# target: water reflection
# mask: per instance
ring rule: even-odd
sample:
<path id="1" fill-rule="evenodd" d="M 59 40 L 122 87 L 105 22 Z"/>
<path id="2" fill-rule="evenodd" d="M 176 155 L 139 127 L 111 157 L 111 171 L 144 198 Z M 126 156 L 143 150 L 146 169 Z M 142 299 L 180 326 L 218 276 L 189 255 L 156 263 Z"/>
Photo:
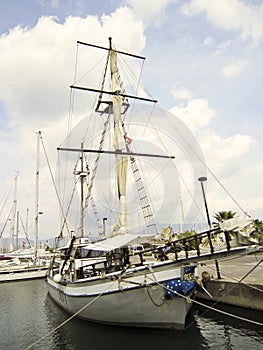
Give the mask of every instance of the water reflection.
<path id="1" fill-rule="evenodd" d="M 145 349 L 150 346 L 152 350 L 159 349 L 185 348 L 190 349 L 207 349 L 207 344 L 195 322 L 194 313 L 189 313 L 188 322 L 193 324 L 190 328 L 183 332 L 171 330 L 162 330 L 140 329 L 121 327 L 114 327 L 94 324 L 75 319 L 66 324 L 55 333 L 60 332 L 60 339 L 58 344 L 56 337 L 56 346 L 64 347 L 70 345 L 67 349 L 87 349 L 89 344 L 99 349 L 123 347 L 127 350 Z M 48 297 L 46 300 L 46 306 L 50 315 L 50 319 L 54 328 L 59 324 L 65 321 L 69 316 L 62 310 Z"/>
<path id="2" fill-rule="evenodd" d="M 213 312 L 197 307 L 193 308 L 187 319 L 188 328 L 184 332 L 115 327 L 92 324 L 74 318 L 51 334 L 56 327 L 68 319 L 69 315 L 59 308 L 48 296 L 45 280 L 6 283 L 0 284 L 0 302 L 1 326 L 0 349 L 18 350 L 25 349 L 35 342 L 41 340 L 31 349 L 74 350 L 88 349 L 92 346 L 97 350 L 108 348 L 123 348 L 127 350 L 138 350 L 147 348 L 156 349 L 186 349 L 190 350 L 207 349 L 222 349 L 229 350 L 242 349 L 257 350 L 262 347 L 263 337 L 263 327 L 253 325 Z M 257 313 L 238 308 L 228 308 L 227 312 L 238 314 L 238 312 L 244 317 L 257 319 L 262 323 L 262 313 Z"/>
<path id="3" fill-rule="evenodd" d="M 196 308 L 196 319 L 197 327 L 199 327 L 202 334 L 208 343 L 209 345 L 208 349 L 222 349 L 226 350 L 241 349 L 257 350 L 262 348 L 263 340 L 263 330 L 262 326 L 247 322 L 241 319 L 241 318 L 253 320 L 262 324 L 263 324 L 263 317 L 262 312 L 226 305 L 218 304 L 217 303 L 216 308 L 227 313 L 225 314 L 218 313 L 214 311 L 208 311 L 207 308 L 201 307 Z M 227 315 L 227 314 L 238 316 L 235 318 Z"/>

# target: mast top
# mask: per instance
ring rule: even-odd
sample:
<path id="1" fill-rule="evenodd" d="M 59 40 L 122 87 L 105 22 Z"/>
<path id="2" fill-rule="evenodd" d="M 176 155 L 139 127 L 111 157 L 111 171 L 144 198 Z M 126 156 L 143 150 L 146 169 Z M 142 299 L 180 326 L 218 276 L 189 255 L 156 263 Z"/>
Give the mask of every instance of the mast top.
<path id="1" fill-rule="evenodd" d="M 105 50 L 110 51 L 108 50 L 112 50 L 116 52 L 117 53 L 125 55 L 136 58 L 145 60 L 145 58 L 146 57 L 137 55 L 122 51 L 116 50 L 112 48 L 112 39 L 113 38 L 109 37 L 109 48 L 97 45 L 87 43 L 79 41 L 77 41 L 78 44 L 88 46 Z"/>
<path id="2" fill-rule="evenodd" d="M 112 50 L 112 37 L 107 38 L 109 39 L 109 49 Z"/>

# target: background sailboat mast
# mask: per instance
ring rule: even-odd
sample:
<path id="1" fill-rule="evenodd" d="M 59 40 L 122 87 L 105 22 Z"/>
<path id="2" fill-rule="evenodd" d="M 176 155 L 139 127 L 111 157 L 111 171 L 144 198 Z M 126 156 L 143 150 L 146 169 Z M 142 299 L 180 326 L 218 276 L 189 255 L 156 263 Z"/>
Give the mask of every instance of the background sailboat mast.
<path id="1" fill-rule="evenodd" d="M 14 184 L 14 191 L 13 208 L 11 222 L 10 236 L 9 249 L 11 251 L 15 250 L 14 249 L 14 245 L 15 227 L 16 216 L 17 206 L 17 186 L 18 176 L 18 172 L 17 172 L 15 177 Z"/>
<path id="2" fill-rule="evenodd" d="M 34 242 L 35 240 L 34 249 L 34 255 L 36 260 L 38 253 L 38 228 L 39 208 L 39 146 L 41 134 L 41 130 L 36 132 L 37 136 L 36 156 L 36 160 L 35 187 L 35 237 Z"/>
<path id="3" fill-rule="evenodd" d="M 83 147 L 83 143 L 81 143 L 81 157 L 80 155 L 81 165 L 80 177 L 81 187 L 81 208 L 80 225 L 80 233 L 81 237 L 84 237 L 84 204 L 85 206 L 84 199 L 84 180 L 86 176 L 86 173 L 84 176 L 84 166 L 83 164 L 84 160 Z"/>
<path id="4" fill-rule="evenodd" d="M 16 250 L 18 250 L 19 246 L 19 211 L 17 211 L 16 224 Z"/>

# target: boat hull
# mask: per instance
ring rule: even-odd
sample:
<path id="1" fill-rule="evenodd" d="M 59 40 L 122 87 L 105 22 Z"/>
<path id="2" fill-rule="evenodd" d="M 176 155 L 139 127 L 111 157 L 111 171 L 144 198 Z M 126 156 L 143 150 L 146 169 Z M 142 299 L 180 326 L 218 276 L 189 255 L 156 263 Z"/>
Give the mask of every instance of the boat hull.
<path id="1" fill-rule="evenodd" d="M 169 280 L 169 276 L 175 278 L 175 273 L 168 271 L 160 271 L 154 274 L 132 276 L 119 280 L 103 279 L 63 284 L 55 282 L 52 277 L 47 277 L 48 290 L 51 297 L 60 307 L 79 318 L 97 323 L 123 326 L 134 327 L 161 328 L 177 329 L 180 330 L 184 329 L 186 316 L 190 309 L 192 303 L 186 298 L 178 296 L 170 298 L 165 297 L 165 293 L 162 283 Z"/>
<path id="2" fill-rule="evenodd" d="M 37 267 L 33 268 L 26 268 L 22 269 L 20 268 L 14 269 L 16 268 L 1 270 L 0 273 L 0 283 L 5 282 L 21 281 L 25 280 L 36 279 L 45 278 L 46 274 L 47 274 L 48 268 L 46 267 Z"/>

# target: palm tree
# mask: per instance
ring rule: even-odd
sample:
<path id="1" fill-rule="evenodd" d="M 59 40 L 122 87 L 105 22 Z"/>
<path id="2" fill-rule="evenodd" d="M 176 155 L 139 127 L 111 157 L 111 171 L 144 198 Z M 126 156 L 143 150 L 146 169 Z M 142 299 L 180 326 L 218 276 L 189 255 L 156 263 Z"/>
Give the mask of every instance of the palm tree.
<path id="1" fill-rule="evenodd" d="M 220 224 L 224 221 L 236 217 L 236 212 L 230 211 L 220 211 L 214 215 L 214 218 L 218 221 L 212 223 L 215 228 L 220 228 Z M 218 238 L 219 236 L 223 240 L 225 239 L 227 243 L 227 246 L 230 247 L 229 242 L 234 236 L 233 231 L 231 235 L 231 231 L 229 232 L 225 232 L 225 238 L 223 239 L 221 235 L 222 235 L 222 233 L 221 229 L 213 235 Z"/>
<path id="2" fill-rule="evenodd" d="M 258 219 L 255 219 L 254 222 L 255 227 L 257 232 L 252 235 L 256 238 L 257 238 L 259 243 L 262 244 L 263 242 L 263 221 Z"/>
<path id="3" fill-rule="evenodd" d="M 213 226 L 217 228 L 220 226 L 220 222 L 221 223 L 225 220 L 231 219 L 237 216 L 236 212 L 230 211 L 220 211 L 214 215 L 214 218 L 218 221 L 214 222 L 213 221 Z"/>
<path id="4" fill-rule="evenodd" d="M 263 234 L 263 221 L 258 219 L 255 219 L 254 222 L 257 229 L 257 231 L 258 231 Z"/>

